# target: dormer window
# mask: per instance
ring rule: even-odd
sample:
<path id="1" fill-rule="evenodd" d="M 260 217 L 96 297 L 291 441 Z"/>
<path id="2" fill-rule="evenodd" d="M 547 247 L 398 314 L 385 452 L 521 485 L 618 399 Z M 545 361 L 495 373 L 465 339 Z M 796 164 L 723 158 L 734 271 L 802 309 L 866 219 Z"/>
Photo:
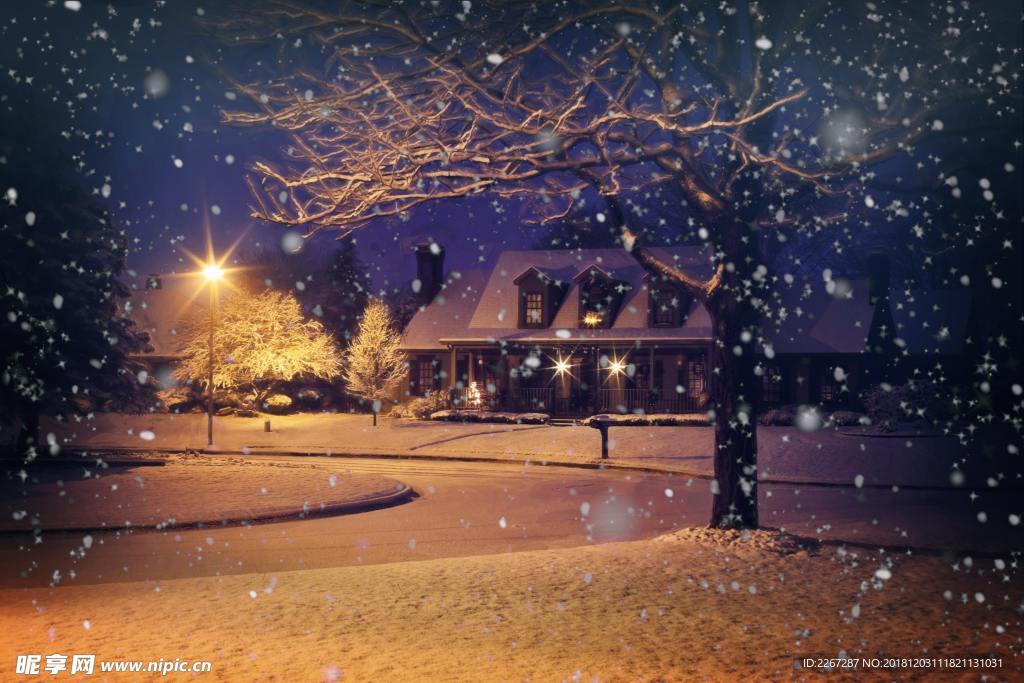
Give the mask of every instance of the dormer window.
<path id="1" fill-rule="evenodd" d="M 604 271 L 596 267 L 590 267 L 577 275 L 575 279 L 579 288 L 579 325 L 585 328 L 608 328 L 612 326 L 622 300 L 630 287 L 627 283 L 616 280 Z"/>
<path id="2" fill-rule="evenodd" d="M 681 303 L 674 288 L 662 287 L 660 288 L 651 288 L 650 293 L 651 317 L 651 325 L 655 327 L 679 327 L 679 311 Z"/>
<path id="3" fill-rule="evenodd" d="M 693 300 L 692 296 L 665 279 L 649 277 L 648 282 L 648 323 L 650 327 L 681 327 L 685 321 Z"/>
<path id="4" fill-rule="evenodd" d="M 564 286 L 556 282 L 545 273 L 534 267 L 530 267 L 516 278 L 514 282 L 519 291 L 519 328 L 544 328 L 548 326 L 562 298 Z"/>

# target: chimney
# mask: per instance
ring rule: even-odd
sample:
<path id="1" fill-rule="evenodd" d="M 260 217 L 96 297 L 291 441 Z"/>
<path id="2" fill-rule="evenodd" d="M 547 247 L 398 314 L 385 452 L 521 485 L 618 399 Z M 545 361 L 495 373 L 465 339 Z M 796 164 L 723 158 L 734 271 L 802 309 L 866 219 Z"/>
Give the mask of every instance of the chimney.
<path id="1" fill-rule="evenodd" d="M 429 304 L 441 289 L 444 282 L 444 258 L 445 250 L 440 244 L 431 241 L 418 244 L 415 249 L 417 264 L 416 279 L 413 283 L 413 290 L 417 295 L 419 305 L 424 306 Z"/>

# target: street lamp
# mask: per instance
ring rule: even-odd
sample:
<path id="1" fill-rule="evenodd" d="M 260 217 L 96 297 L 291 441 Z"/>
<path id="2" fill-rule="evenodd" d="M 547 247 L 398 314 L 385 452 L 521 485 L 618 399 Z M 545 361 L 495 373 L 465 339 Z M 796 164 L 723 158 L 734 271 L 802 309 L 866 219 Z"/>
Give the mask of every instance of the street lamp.
<path id="1" fill-rule="evenodd" d="M 224 270 L 216 263 L 210 262 L 203 267 L 202 273 L 209 290 L 209 300 L 210 312 L 208 346 L 208 403 L 207 407 L 208 419 L 208 449 L 213 448 L 213 423 L 214 401 L 214 332 L 216 320 L 216 283 L 223 278 Z"/>

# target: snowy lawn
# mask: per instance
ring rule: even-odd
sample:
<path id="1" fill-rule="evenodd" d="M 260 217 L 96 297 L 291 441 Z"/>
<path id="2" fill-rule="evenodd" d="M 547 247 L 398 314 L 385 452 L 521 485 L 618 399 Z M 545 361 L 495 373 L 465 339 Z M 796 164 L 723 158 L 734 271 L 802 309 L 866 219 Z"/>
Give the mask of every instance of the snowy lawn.
<path id="1" fill-rule="evenodd" d="M 272 417 L 273 432 L 263 432 L 263 418 L 224 417 L 215 421 L 215 440 L 222 449 L 258 453 L 286 452 L 301 453 L 420 455 L 568 462 L 600 462 L 600 437 L 598 430 L 582 426 L 556 427 L 538 425 L 464 424 L 455 422 L 384 419 L 378 428 L 371 427 L 370 416 L 342 414 L 302 414 Z M 993 487 L 988 477 L 997 472 L 996 487 L 1024 487 L 1024 459 L 1012 456 L 997 438 L 983 448 L 962 448 L 953 436 L 890 437 L 843 433 L 832 428 L 807 433 L 793 427 L 761 426 L 758 431 L 761 478 L 795 481 L 852 484 L 862 478 L 865 485 Z M 51 433 L 62 447 L 197 450 L 205 445 L 205 415 L 146 415 L 99 414 L 93 420 L 63 424 L 47 420 L 42 431 Z M 693 475 L 712 475 L 713 429 L 703 426 L 611 427 L 609 444 L 612 463 L 643 464 Z"/>
<path id="2" fill-rule="evenodd" d="M 1002 681 L 1024 674 L 1020 653 L 1022 584 L 1013 558 L 959 558 L 908 556 L 850 547 L 826 546 L 803 549 L 789 539 L 764 531 L 745 541 L 734 535 L 692 529 L 654 540 L 570 549 L 369 566 L 165 581 L 0 591 L 0 678 L 10 680 L 16 653 L 93 652 L 101 659 L 209 658 L 217 679 L 248 680 L 679 680 L 805 679 L 793 663 L 803 657 L 995 655 L 1004 668 L 988 671 Z M 936 671 L 908 670 L 887 672 L 832 674 L 827 680 L 936 680 Z M 977 673 L 945 673 L 948 680 L 977 680 Z"/>
<path id="3" fill-rule="evenodd" d="M 163 466 L 95 468 L 95 460 L 79 465 L 34 467 L 24 486 L 18 478 L 7 480 L 0 491 L 0 530 L 59 529 L 84 529 L 167 526 L 212 522 L 250 520 L 318 513 L 348 503 L 377 499 L 405 488 L 398 480 L 373 474 L 347 472 L 340 462 L 333 468 L 328 460 L 299 464 L 259 462 L 237 458 L 216 458 L 174 456 Z"/>

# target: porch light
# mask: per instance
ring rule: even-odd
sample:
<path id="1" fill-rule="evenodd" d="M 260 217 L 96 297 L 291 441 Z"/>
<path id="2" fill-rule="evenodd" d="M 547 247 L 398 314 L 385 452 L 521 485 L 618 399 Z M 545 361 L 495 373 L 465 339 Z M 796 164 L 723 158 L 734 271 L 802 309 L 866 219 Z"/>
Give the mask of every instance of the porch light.
<path id="1" fill-rule="evenodd" d="M 609 372 L 614 376 L 623 374 L 625 371 L 625 364 L 623 360 L 618 358 L 614 358 L 610 360 L 608 367 Z"/>
<path id="2" fill-rule="evenodd" d="M 563 358 L 560 354 L 555 361 L 554 368 L 556 376 L 565 376 L 571 372 L 572 362 L 572 357 Z"/>
<path id="3" fill-rule="evenodd" d="M 601 323 L 602 318 L 600 314 L 594 311 L 590 311 L 585 314 L 583 320 L 584 325 L 592 327 L 596 326 Z"/>

